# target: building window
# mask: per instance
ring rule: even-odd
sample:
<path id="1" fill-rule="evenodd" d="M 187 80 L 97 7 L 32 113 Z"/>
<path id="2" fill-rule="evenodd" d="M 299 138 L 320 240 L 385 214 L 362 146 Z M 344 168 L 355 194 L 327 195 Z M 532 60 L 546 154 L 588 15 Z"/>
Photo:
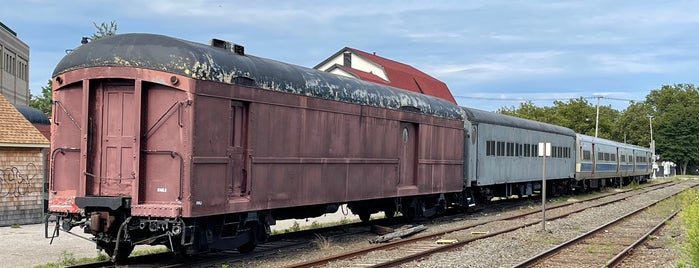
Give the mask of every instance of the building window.
<path id="1" fill-rule="evenodd" d="M 343 53 L 343 65 L 349 67 L 351 67 L 352 66 L 351 57 L 352 54 L 348 52 L 344 52 L 346 53 Z"/>

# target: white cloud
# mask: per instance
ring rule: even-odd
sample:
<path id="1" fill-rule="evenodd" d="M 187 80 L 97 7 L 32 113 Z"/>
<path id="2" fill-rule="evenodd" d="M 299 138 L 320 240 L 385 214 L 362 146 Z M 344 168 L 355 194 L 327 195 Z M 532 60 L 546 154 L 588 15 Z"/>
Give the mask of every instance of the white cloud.
<path id="1" fill-rule="evenodd" d="M 484 56 L 472 63 L 435 65 L 426 67 L 426 71 L 438 77 L 445 78 L 457 78 L 471 81 L 472 82 L 482 82 L 490 80 L 497 80 L 508 79 L 515 80 L 519 78 L 535 75 L 553 75 L 565 72 L 566 70 L 556 65 L 557 58 L 566 53 L 559 51 L 539 51 L 533 52 L 507 53 L 488 55 Z"/>

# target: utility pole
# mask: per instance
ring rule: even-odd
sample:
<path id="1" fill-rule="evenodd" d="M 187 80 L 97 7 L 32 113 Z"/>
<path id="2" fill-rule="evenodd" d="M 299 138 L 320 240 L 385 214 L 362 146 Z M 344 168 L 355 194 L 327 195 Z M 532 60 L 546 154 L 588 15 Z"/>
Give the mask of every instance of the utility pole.
<path id="1" fill-rule="evenodd" d="M 651 155 L 652 167 L 651 165 L 652 173 L 652 178 L 654 179 L 656 178 L 655 169 L 656 164 L 655 147 L 655 143 L 653 137 L 653 128 L 652 121 L 653 117 L 652 115 L 648 115 L 649 120 L 650 132 L 650 143 Z"/>
<path id="2" fill-rule="evenodd" d="M 600 98 L 603 96 L 597 95 L 596 98 L 597 98 L 596 113 L 595 131 L 595 137 L 598 137 L 599 117 L 599 112 L 600 106 L 599 108 Z"/>

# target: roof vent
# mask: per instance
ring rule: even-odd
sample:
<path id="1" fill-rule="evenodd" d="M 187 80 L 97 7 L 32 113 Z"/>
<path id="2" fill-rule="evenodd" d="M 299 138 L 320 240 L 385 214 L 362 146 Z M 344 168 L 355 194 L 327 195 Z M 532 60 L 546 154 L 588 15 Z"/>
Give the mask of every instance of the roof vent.
<path id="1" fill-rule="evenodd" d="M 210 43 L 211 46 L 221 48 L 229 51 L 239 55 L 244 55 L 244 47 L 240 45 L 226 41 L 218 39 L 212 39 Z"/>

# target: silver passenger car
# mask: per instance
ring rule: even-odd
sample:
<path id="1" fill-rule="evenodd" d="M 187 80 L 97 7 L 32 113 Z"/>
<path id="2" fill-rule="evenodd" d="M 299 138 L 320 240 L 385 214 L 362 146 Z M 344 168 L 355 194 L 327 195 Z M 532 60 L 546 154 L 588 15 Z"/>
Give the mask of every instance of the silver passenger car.
<path id="1" fill-rule="evenodd" d="M 546 158 L 546 173 L 547 181 L 551 179 L 551 184 L 546 183 L 553 189 L 567 186 L 568 180 L 574 178 L 575 162 L 575 141 L 576 133 L 570 129 L 545 123 L 470 108 L 462 107 L 466 114 L 465 129 L 465 181 L 467 186 L 478 187 L 485 198 L 492 197 L 507 197 L 513 195 L 528 195 L 541 188 L 543 158 L 538 156 L 538 146 L 540 142 L 551 143 L 551 156 Z"/>

